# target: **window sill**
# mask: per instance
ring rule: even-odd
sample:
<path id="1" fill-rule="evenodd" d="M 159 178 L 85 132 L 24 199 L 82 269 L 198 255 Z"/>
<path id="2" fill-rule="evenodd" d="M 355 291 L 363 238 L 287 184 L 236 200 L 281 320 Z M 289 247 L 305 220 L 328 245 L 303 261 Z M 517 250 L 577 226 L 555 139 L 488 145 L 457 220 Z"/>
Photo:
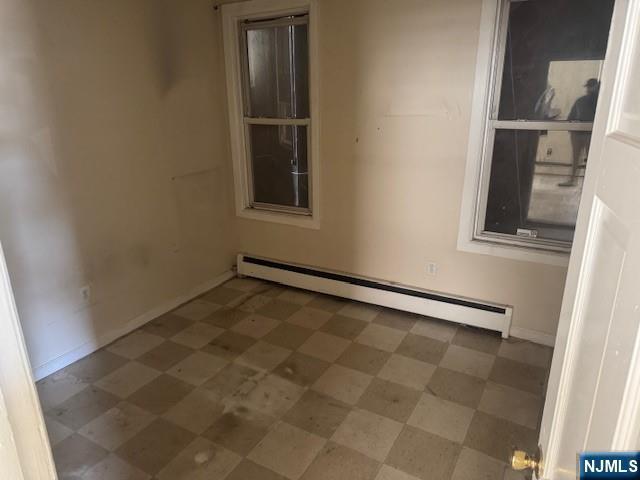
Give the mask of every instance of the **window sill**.
<path id="1" fill-rule="evenodd" d="M 306 228 L 318 230 L 320 227 L 319 220 L 317 215 L 301 215 L 282 212 L 283 213 L 278 212 L 249 208 L 244 208 L 237 211 L 237 216 L 244 219 L 262 221 Z"/>
<path id="2" fill-rule="evenodd" d="M 561 252 L 545 251 L 519 246 L 513 246 L 472 239 L 467 240 L 459 239 L 458 244 L 458 251 L 495 256 L 509 259 L 564 267 L 568 266 L 570 254 Z"/>

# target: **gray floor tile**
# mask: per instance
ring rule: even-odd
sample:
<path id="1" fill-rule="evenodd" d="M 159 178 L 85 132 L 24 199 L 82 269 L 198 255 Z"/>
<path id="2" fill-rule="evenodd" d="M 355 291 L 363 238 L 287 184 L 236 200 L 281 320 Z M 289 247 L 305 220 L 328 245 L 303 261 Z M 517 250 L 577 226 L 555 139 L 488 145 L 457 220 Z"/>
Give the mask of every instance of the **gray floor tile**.
<path id="1" fill-rule="evenodd" d="M 527 428 L 509 421 L 476 410 L 463 445 L 483 453 L 503 462 L 508 462 L 510 457 L 513 446 L 526 451 L 535 451 L 537 443 L 537 435 L 535 430 Z"/>
<path id="2" fill-rule="evenodd" d="M 376 378 L 375 378 L 360 399 L 357 406 L 359 407 L 403 423 L 407 421 L 417 404 L 421 396 L 420 392 L 396 383 Z"/>
<path id="3" fill-rule="evenodd" d="M 351 343 L 336 362 L 337 364 L 372 375 L 376 375 L 386 363 L 390 357 L 391 353 L 357 343 Z"/>
<path id="4" fill-rule="evenodd" d="M 479 404 L 481 398 L 485 387 L 485 381 L 482 379 L 444 368 L 438 367 L 427 384 L 426 391 L 440 398 L 458 403 L 475 409 Z"/>
<path id="5" fill-rule="evenodd" d="M 243 353 L 257 341 L 254 338 L 228 330 L 215 338 L 205 346 L 200 349 L 205 352 L 216 355 L 231 361 Z"/>
<path id="6" fill-rule="evenodd" d="M 179 402 L 189 393 L 194 389 L 194 386 L 169 375 L 163 374 L 145 385 L 130 396 L 127 401 L 141 408 L 157 415 L 162 414 Z"/>
<path id="7" fill-rule="evenodd" d="M 294 313 L 302 307 L 295 303 L 277 299 L 274 299 L 256 311 L 258 313 L 267 317 L 282 321 L 286 320 Z"/>
<path id="8" fill-rule="evenodd" d="M 47 415 L 58 422 L 73 430 L 77 430 L 89 422 L 106 412 L 119 403 L 119 397 L 93 386 L 89 386 L 70 398 L 47 411 Z"/>
<path id="9" fill-rule="evenodd" d="M 295 350 L 301 346 L 313 333 L 313 330 L 302 327 L 287 322 L 283 322 L 266 335 L 263 340 L 274 345 L 280 346 L 291 350 Z"/>
<path id="10" fill-rule="evenodd" d="M 327 479 L 336 480 L 370 480 L 374 478 L 379 466 L 378 462 L 361 453 L 333 442 L 329 442 L 318 455 L 302 477 L 302 480 L 323 480 Z"/>
<path id="11" fill-rule="evenodd" d="M 165 342 L 150 350 L 138 358 L 139 362 L 160 371 L 165 371 L 169 369 L 179 362 L 193 353 L 193 349 L 171 341 L 165 341 Z"/>
<path id="12" fill-rule="evenodd" d="M 225 367 L 210 379 L 204 383 L 201 387 L 217 394 L 220 399 L 234 394 L 234 392 L 241 390 L 247 390 L 242 387 L 246 384 L 256 385 L 256 377 L 260 375 L 257 370 L 241 365 L 235 363 L 231 363 Z"/>
<path id="13" fill-rule="evenodd" d="M 195 321 L 170 313 L 161 316 L 146 324 L 143 328 L 144 331 L 160 336 L 164 338 L 169 338 L 185 329 L 193 324 Z"/>
<path id="14" fill-rule="evenodd" d="M 450 480 L 461 449 L 460 445 L 435 435 L 410 426 L 405 426 L 384 463 L 424 480 Z"/>
<path id="15" fill-rule="evenodd" d="M 226 287 L 227 286 L 221 286 L 212 290 L 201 297 L 203 299 L 215 303 L 219 305 L 226 305 L 246 295 L 246 292 Z"/>
<path id="16" fill-rule="evenodd" d="M 298 401 L 286 414 L 283 418 L 284 421 L 317 435 L 327 438 L 331 436 L 344 420 L 352 408 L 345 403 L 312 390 L 307 390 Z"/>
<path id="17" fill-rule="evenodd" d="M 396 353 L 425 362 L 438 365 L 447 349 L 447 344 L 431 338 L 415 334 L 409 333 L 396 350 Z"/>
<path id="18" fill-rule="evenodd" d="M 247 458 L 292 480 L 299 479 L 324 446 L 326 440 L 318 436 L 283 422 L 278 422 L 251 452 Z"/>
<path id="19" fill-rule="evenodd" d="M 76 475 L 82 475 L 92 467 L 103 459 L 108 455 L 108 451 L 84 437 L 78 434 L 73 434 L 52 448 L 52 450 L 56 465 L 56 469 L 61 480 L 67 479 L 78 478 Z"/>
<path id="20" fill-rule="evenodd" d="M 499 333 L 472 327 L 467 327 L 463 326 L 458 329 L 451 342 L 452 343 L 457 345 L 495 355 L 500 347 L 502 340 Z"/>
<path id="21" fill-rule="evenodd" d="M 510 386 L 514 388 L 542 396 L 545 388 L 547 376 L 547 370 L 540 367 L 515 361 L 501 357 L 497 357 L 494 363 L 489 379 L 494 382 Z"/>
<path id="22" fill-rule="evenodd" d="M 303 386 L 309 386 L 315 382 L 327 369 L 331 364 L 325 361 L 297 352 L 293 352 L 290 356 L 281 363 L 274 369 L 273 373 L 280 376 L 285 379 Z"/>
<path id="23" fill-rule="evenodd" d="M 104 349 L 102 349 L 74 363 L 63 370 L 79 380 L 86 383 L 92 383 L 97 381 L 119 368 L 128 362 L 128 359 L 117 355 Z M 52 377 L 55 377 L 55 373 Z"/>
<path id="24" fill-rule="evenodd" d="M 537 439 L 537 425 L 552 349 L 513 339 L 502 340 L 493 333 L 389 309 L 245 278 L 235 279 L 163 316 L 37 384 L 61 480 L 80 473 L 86 480 L 126 479 L 221 478 L 228 480 L 343 480 L 524 480 L 504 466 L 512 445 L 533 450 Z"/>
<path id="25" fill-rule="evenodd" d="M 214 312 L 201 320 L 203 323 L 207 323 L 218 327 L 227 329 L 230 328 L 248 316 L 250 312 L 247 312 L 233 308 L 225 307 Z"/>
<path id="26" fill-rule="evenodd" d="M 225 480 L 288 480 L 283 476 L 278 474 L 268 469 L 249 460 L 245 459 L 237 466 Z"/>
<path id="27" fill-rule="evenodd" d="M 241 407 L 225 413 L 209 428 L 202 435 L 202 436 L 240 455 L 246 455 L 264 438 L 275 419 L 255 411 L 250 410 L 245 407 Z"/>
<path id="28" fill-rule="evenodd" d="M 329 319 L 320 329 L 321 331 L 350 340 L 354 340 L 368 324 L 368 322 L 338 314 L 336 314 Z"/>
<path id="29" fill-rule="evenodd" d="M 498 480 L 502 479 L 504 473 L 507 468 L 506 464 L 475 450 L 464 447 L 458 459 L 452 478 L 452 480 Z"/>
<path id="30" fill-rule="evenodd" d="M 194 434 L 163 419 L 157 419 L 131 439 L 118 448 L 116 454 L 127 462 L 143 471 L 152 475 L 156 474 L 166 465 L 195 438 Z"/>
<path id="31" fill-rule="evenodd" d="M 417 315 L 411 313 L 385 308 L 371 321 L 374 323 L 401 330 L 408 331 L 412 329 L 418 319 Z"/>

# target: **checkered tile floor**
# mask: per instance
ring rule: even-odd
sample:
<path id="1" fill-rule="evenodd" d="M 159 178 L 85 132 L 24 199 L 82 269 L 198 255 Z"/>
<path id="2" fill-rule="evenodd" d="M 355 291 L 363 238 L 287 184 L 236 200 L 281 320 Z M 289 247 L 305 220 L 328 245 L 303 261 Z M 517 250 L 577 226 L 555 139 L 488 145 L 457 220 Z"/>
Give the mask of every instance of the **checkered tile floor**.
<path id="1" fill-rule="evenodd" d="M 248 279 L 234 279 L 38 383 L 38 387 L 60 479 L 140 480 L 145 479 L 310 480 L 517 479 L 522 477 L 506 468 L 505 462 L 513 445 L 533 452 L 552 350 L 515 339 L 505 341 L 491 333 L 404 313 Z"/>

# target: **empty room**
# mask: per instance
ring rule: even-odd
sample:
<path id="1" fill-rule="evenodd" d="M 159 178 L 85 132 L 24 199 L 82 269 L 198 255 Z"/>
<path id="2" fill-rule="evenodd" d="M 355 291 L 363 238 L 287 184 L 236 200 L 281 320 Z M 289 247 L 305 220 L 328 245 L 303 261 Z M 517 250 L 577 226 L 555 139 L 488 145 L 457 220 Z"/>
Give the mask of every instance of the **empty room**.
<path id="1" fill-rule="evenodd" d="M 640 0 L 0 0 L 0 478 L 10 480 L 485 480 L 636 478 L 640 452 Z"/>

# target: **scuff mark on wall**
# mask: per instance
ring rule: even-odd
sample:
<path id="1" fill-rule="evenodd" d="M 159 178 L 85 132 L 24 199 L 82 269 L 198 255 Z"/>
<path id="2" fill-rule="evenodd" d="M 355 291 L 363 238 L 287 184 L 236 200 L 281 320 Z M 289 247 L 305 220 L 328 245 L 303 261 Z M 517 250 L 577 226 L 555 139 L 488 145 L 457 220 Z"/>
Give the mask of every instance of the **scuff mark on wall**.
<path id="1" fill-rule="evenodd" d="M 170 0 L 153 0 L 150 7 L 149 24 L 150 45 L 156 73 L 156 78 L 159 91 L 162 96 L 167 95 L 178 81 L 181 75 L 180 68 L 180 63 L 178 59 L 180 52 L 178 51 L 176 35 L 173 31 Z"/>

